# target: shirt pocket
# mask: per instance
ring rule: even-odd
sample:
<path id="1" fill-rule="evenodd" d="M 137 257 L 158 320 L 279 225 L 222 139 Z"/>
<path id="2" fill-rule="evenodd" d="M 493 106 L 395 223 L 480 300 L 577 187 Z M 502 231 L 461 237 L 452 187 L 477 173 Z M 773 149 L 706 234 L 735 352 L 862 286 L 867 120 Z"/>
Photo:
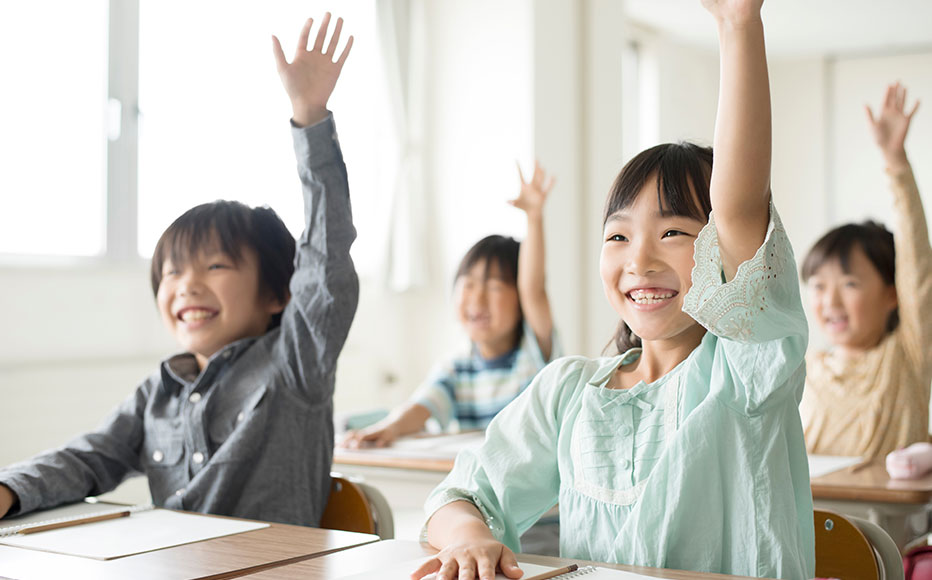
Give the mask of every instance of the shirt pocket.
<path id="1" fill-rule="evenodd" d="M 184 455 L 184 438 L 180 428 L 176 430 L 168 429 L 155 429 L 147 431 L 143 445 L 141 461 L 147 472 L 155 470 L 169 470 L 177 467 Z"/>
<path id="2" fill-rule="evenodd" d="M 267 420 L 267 387 L 263 385 L 242 397 L 232 396 L 226 400 L 232 401 L 216 409 L 209 420 L 208 430 L 211 452 L 211 462 L 218 463 L 241 461 L 252 458 L 262 444 Z"/>

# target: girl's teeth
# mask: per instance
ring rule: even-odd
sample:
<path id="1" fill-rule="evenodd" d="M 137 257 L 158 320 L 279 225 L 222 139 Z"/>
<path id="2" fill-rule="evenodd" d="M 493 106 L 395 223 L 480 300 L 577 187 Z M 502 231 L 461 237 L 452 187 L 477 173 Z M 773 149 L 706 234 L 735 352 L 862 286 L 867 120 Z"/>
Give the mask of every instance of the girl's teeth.
<path id="1" fill-rule="evenodd" d="M 660 302 L 667 299 L 672 298 L 673 294 L 671 292 L 670 294 L 656 295 L 645 295 L 631 296 L 632 300 L 639 304 L 651 304 L 655 303 Z"/>
<path id="2" fill-rule="evenodd" d="M 184 313 L 183 318 L 184 321 L 193 321 L 202 320 L 210 317 L 213 315 L 209 312 L 204 310 L 191 310 Z"/>

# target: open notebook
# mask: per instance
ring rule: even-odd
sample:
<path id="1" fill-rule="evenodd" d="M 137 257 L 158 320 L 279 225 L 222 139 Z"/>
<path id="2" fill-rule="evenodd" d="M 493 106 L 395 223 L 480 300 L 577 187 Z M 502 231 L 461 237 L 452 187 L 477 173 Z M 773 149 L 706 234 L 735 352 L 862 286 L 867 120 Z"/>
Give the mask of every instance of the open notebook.
<path id="1" fill-rule="evenodd" d="M 553 578 L 557 580 L 564 580 L 577 578 L 581 580 L 657 580 L 657 577 L 600 567 L 584 566 L 573 572 L 566 573 Z M 375 570 L 342 578 L 338 580 L 408 580 L 411 573 L 421 565 L 426 559 L 422 559 L 406 561 L 400 564 L 386 567 L 382 566 Z M 518 562 L 524 573 L 522 578 L 526 579 L 556 569 L 552 567 Z M 496 580 L 510 580 L 500 573 L 496 575 Z M 421 580 L 434 580 L 435 574 L 426 576 Z"/>
<path id="2" fill-rule="evenodd" d="M 106 560 L 268 527 L 266 523 L 221 518 L 154 508 L 150 506 L 123 506 L 112 504 L 82 502 L 39 512 L 22 517 L 0 520 L 0 544 L 55 553 Z M 118 513 L 129 510 L 129 517 L 121 517 L 22 535 L 24 528 Z"/>

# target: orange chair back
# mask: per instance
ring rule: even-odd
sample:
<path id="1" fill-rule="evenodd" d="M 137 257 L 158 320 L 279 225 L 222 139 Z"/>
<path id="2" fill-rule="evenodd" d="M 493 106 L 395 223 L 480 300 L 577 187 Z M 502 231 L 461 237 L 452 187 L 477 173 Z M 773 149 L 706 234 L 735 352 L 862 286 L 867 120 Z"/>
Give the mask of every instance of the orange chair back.
<path id="1" fill-rule="evenodd" d="M 861 531 L 849 520 L 840 514 L 822 510 L 814 510 L 816 565 L 816 578 L 836 578 L 842 580 L 879 580 L 880 572 L 871 544 Z"/>
<path id="2" fill-rule="evenodd" d="M 356 484 L 342 477 L 332 477 L 329 500 L 321 519 L 320 524 L 321 528 L 349 531 L 372 534 L 376 534 L 376 526 L 368 500 L 363 490 Z"/>

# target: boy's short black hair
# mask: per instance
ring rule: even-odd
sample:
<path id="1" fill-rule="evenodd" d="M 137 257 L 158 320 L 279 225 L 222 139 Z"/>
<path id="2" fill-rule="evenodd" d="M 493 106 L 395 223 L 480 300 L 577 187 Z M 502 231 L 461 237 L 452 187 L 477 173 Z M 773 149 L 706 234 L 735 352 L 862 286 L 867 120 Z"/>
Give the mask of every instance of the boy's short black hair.
<path id="1" fill-rule="evenodd" d="M 486 277 L 488 274 L 488 266 L 496 263 L 504 282 L 517 286 L 518 259 L 520 244 L 513 238 L 500 235 L 491 235 L 482 239 L 471 247 L 462 259 L 455 276 L 454 281 L 467 273 L 478 263 L 483 261 L 486 265 Z"/>
<path id="2" fill-rule="evenodd" d="M 288 302 L 290 280 L 294 271 L 295 240 L 275 211 L 268 207 L 251 208 L 237 201 L 218 200 L 191 208 L 175 220 L 160 237 L 153 254 L 150 273 L 153 292 L 156 296 L 162 279 L 162 268 L 166 258 L 176 265 L 184 264 L 194 255 L 207 249 L 210 244 L 217 243 L 220 250 L 237 263 L 241 260 L 243 247 L 252 249 L 257 255 L 259 276 L 259 291 L 261 296 L 274 298 L 284 304 Z M 273 315 L 268 329 L 275 328 L 280 324 L 281 313 Z"/>
<path id="3" fill-rule="evenodd" d="M 870 219 L 860 224 L 854 223 L 847 224 L 834 228 L 822 236 L 809 251 L 801 267 L 801 276 L 804 284 L 827 262 L 837 260 L 845 274 L 850 272 L 850 254 L 856 246 L 860 248 L 888 286 L 895 286 L 895 246 L 893 234 L 880 223 Z M 893 331 L 898 325 L 898 311 L 894 309 L 888 321 L 887 331 Z"/>
<path id="4" fill-rule="evenodd" d="M 711 211 L 710 182 L 713 159 L 713 148 L 683 141 L 657 145 L 643 151 L 634 157 L 624 166 L 611 187 L 603 212 L 603 228 L 611 216 L 632 204 L 652 177 L 656 176 L 657 198 L 658 204 L 664 215 L 689 217 L 707 223 Z M 619 353 L 641 346 L 641 339 L 634 334 L 622 319 L 612 340 L 606 347 L 607 351 L 613 344 Z"/>

